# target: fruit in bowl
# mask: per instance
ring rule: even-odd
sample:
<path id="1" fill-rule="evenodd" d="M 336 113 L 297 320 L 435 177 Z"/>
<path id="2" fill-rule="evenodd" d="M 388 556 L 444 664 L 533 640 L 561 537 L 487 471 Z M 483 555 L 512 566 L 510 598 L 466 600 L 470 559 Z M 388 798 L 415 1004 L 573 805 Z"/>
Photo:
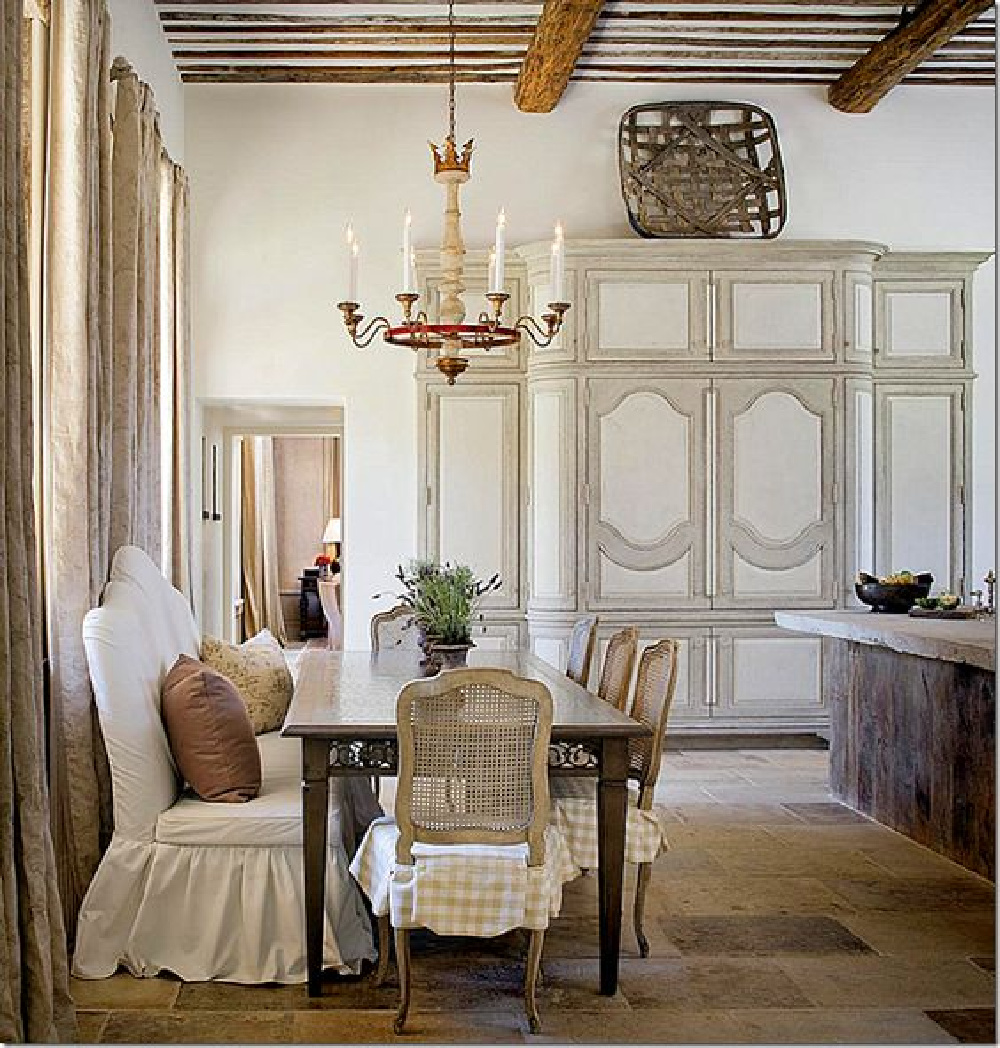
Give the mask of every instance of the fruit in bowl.
<path id="1" fill-rule="evenodd" d="M 937 598 L 938 602 L 938 607 L 944 610 L 953 610 L 959 606 L 960 599 L 957 595 L 949 593 L 943 593 Z"/>
<path id="2" fill-rule="evenodd" d="M 919 598 L 928 598 L 934 577 L 929 573 L 914 574 L 909 571 L 898 571 L 880 578 L 864 572 L 859 572 L 855 586 L 857 597 L 863 603 L 871 607 L 873 612 L 904 614 L 914 605 Z"/>

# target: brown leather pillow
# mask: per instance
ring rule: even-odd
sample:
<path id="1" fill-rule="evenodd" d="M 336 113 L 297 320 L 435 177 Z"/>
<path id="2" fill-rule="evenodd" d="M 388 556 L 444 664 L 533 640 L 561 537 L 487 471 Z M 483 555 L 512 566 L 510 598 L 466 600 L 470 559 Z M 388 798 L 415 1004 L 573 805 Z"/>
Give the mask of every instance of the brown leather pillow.
<path id="1" fill-rule="evenodd" d="M 246 706 L 232 682 L 195 659 L 182 654 L 164 679 L 161 695 L 161 713 L 170 746 L 177 768 L 198 796 L 207 801 L 242 802 L 258 797 L 261 786 L 260 755 Z"/>

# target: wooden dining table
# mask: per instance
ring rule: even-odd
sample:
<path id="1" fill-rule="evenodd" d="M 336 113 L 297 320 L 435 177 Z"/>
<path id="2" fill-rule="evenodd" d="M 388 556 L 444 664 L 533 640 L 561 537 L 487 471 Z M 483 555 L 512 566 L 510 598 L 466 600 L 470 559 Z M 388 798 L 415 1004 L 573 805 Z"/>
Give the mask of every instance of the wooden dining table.
<path id="1" fill-rule="evenodd" d="M 302 739 L 303 837 L 305 882 L 305 921 L 309 997 L 321 994 L 329 787 L 331 776 L 395 775 L 397 771 L 396 699 L 403 684 L 426 675 L 418 651 L 367 652 L 309 649 L 303 652 L 297 683 L 281 734 Z M 549 754 L 550 775 L 586 775 L 597 778 L 598 855 L 598 904 L 600 959 L 599 992 L 612 996 L 617 990 L 622 914 L 629 739 L 650 735 L 648 728 L 615 709 L 528 651 L 491 651 L 476 649 L 469 654 L 469 666 L 505 668 L 520 676 L 544 682 L 553 697 L 553 718 Z"/>

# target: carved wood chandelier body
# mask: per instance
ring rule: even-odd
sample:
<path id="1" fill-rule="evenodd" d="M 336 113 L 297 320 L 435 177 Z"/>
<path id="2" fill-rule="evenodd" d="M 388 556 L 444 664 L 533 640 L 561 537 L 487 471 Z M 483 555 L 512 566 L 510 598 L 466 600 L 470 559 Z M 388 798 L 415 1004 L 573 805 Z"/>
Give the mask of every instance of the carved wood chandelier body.
<path id="1" fill-rule="evenodd" d="M 360 348 L 368 347 L 380 333 L 385 342 L 435 354 L 434 363 L 451 384 L 468 368 L 468 351 L 486 351 L 517 343 L 525 331 L 538 346 L 548 346 L 559 331 L 570 304 L 564 300 L 564 248 L 562 228 L 557 225 L 551 252 L 550 285 L 553 300 L 539 322 L 529 315 L 520 317 L 511 325 L 504 322 L 503 311 L 510 296 L 504 292 L 505 218 L 503 210 L 498 214 L 495 244 L 490 253 L 488 309 L 480 313 L 476 323 L 465 323 L 463 258 L 465 254 L 459 199 L 460 186 L 469 180 L 473 143 L 471 139 L 458 150 L 455 135 L 455 59 L 454 0 L 449 0 L 449 129 L 441 148 L 431 143 L 435 181 L 445 186 L 446 198 L 441 256 L 442 277 L 437 323 L 430 323 L 424 310 L 414 311 L 420 296 L 414 289 L 414 254 L 410 240 L 410 212 L 405 213 L 403 241 L 403 289 L 395 297 L 402 310 L 402 318 L 396 325 L 380 315 L 364 324 L 357 293 L 359 246 L 351 224 L 347 232 L 349 282 L 347 299 L 337 304 L 353 343 Z"/>

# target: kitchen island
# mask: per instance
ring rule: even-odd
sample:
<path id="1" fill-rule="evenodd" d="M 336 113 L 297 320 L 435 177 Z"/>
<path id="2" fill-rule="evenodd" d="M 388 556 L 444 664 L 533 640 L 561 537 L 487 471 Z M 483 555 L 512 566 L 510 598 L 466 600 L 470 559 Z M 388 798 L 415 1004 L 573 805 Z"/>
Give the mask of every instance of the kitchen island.
<path id="1" fill-rule="evenodd" d="M 823 636 L 823 688 L 831 719 L 831 790 L 844 803 L 995 881 L 995 622 L 992 618 L 969 620 L 920 618 L 863 611 L 777 611 L 774 619 L 781 628 Z"/>

